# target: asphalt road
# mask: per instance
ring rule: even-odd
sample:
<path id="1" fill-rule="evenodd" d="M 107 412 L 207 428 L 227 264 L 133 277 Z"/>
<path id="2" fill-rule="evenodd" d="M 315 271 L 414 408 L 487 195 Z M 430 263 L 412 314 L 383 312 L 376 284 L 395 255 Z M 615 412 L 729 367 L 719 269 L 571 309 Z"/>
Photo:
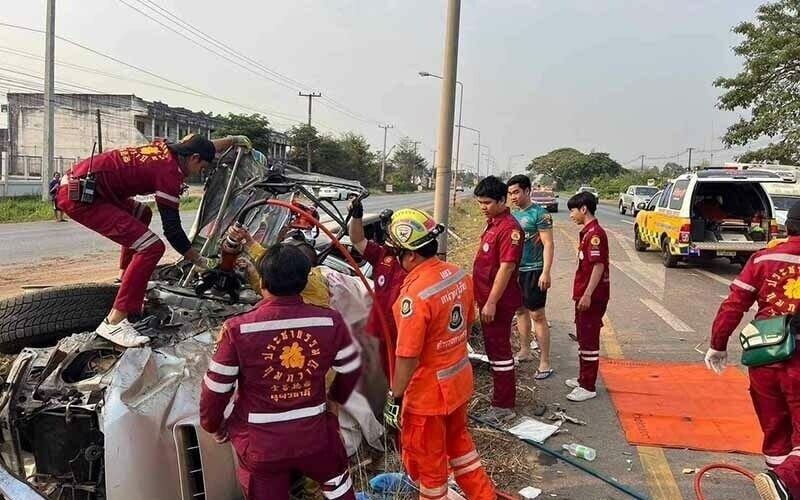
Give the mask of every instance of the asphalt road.
<path id="1" fill-rule="evenodd" d="M 96 252 L 115 250 L 118 246 L 113 242 L 71 221 L 66 223 L 50 222 L 43 222 L 0 224 L 0 265 L 35 262 L 47 258 L 73 257 Z M 365 211 L 377 213 L 386 208 L 396 209 L 406 207 L 433 208 L 433 192 L 428 192 L 391 195 L 372 195 L 364 201 Z M 194 219 L 195 211 L 187 211 L 182 213 L 183 226 L 188 233 Z M 152 230 L 162 236 L 161 223 L 157 213 L 151 224 Z M 346 208 L 346 202 L 337 202 L 343 212 Z M 459 193 L 460 198 L 465 193 Z"/>
<path id="2" fill-rule="evenodd" d="M 712 321 L 720 302 L 727 294 L 730 281 L 735 278 L 740 268 L 720 260 L 703 267 L 689 267 L 683 264 L 674 269 L 663 268 L 657 251 L 636 252 L 633 247 L 633 216 L 618 214 L 615 206 L 600 205 L 597 215 L 610 238 L 611 266 L 611 298 L 601 342 L 603 356 L 620 355 L 631 360 L 692 363 L 702 364 Z M 552 408 L 557 403 L 571 415 L 587 421 L 587 426 L 565 425 L 569 432 L 549 438 L 546 445 L 559 449 L 563 443 L 578 442 L 597 449 L 597 459 L 587 465 L 628 485 L 654 499 L 685 500 L 696 498 L 693 492 L 694 473 L 684 474 L 682 469 L 696 469 L 713 462 L 734 463 L 759 472 L 764 466 L 759 456 L 631 446 L 627 442 L 600 376 L 598 398 L 582 403 L 569 403 L 564 397 L 569 391 L 563 380 L 577 375 L 577 345 L 566 336 L 574 330 L 571 287 L 576 261 L 578 229 L 569 219 L 561 199 L 561 213 L 554 214 L 556 251 L 553 275 L 553 287 L 548 295 L 547 313 L 552 325 L 554 377 L 542 382 L 520 379 L 518 383 L 536 387 L 536 399 Z M 530 483 L 544 490 L 543 497 L 582 499 L 630 498 L 568 465 L 545 456 L 538 456 L 537 478 Z M 747 480 L 729 473 L 715 472 L 704 481 L 707 498 L 756 499 L 755 491 Z M 735 365 L 741 354 L 734 337 L 729 344 L 729 358 Z M 707 402 L 713 406 L 720 405 L 726 396 L 722 393 L 718 398 Z M 686 380 L 688 391 L 694 381 Z"/>

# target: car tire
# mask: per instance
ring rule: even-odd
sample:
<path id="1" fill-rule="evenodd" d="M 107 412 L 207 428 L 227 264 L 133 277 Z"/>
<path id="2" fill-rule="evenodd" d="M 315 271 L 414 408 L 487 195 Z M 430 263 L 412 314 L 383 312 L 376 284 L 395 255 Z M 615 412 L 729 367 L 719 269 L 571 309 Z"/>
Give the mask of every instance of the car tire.
<path id="1" fill-rule="evenodd" d="M 94 283 L 85 283 L 46 288 L 0 301 L 0 353 L 14 354 L 26 347 L 38 347 L 52 345 L 62 338 L 77 333 L 92 331 L 102 322 L 112 307 L 118 290 L 117 285 Z"/>
<path id="2" fill-rule="evenodd" d="M 618 208 L 620 215 L 625 215 L 626 211 L 626 209 L 621 200 L 618 207 Z"/>
<path id="3" fill-rule="evenodd" d="M 634 226 L 634 246 L 636 251 L 643 252 L 648 249 L 648 244 L 641 240 L 640 232 L 638 226 Z"/>
<path id="4" fill-rule="evenodd" d="M 665 236 L 661 241 L 662 264 L 667 268 L 673 268 L 677 266 L 680 257 L 675 256 L 670 253 L 668 240 Z"/>

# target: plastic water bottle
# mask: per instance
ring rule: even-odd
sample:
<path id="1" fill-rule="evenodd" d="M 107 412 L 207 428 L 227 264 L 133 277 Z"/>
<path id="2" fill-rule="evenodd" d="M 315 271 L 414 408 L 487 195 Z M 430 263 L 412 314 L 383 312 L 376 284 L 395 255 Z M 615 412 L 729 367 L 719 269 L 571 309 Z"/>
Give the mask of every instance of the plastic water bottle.
<path id="1" fill-rule="evenodd" d="M 583 445 L 575 443 L 571 443 L 569 444 L 562 445 L 563 449 L 568 451 L 572 455 L 581 458 L 588 461 L 593 461 L 596 457 L 596 452 L 593 448 Z"/>

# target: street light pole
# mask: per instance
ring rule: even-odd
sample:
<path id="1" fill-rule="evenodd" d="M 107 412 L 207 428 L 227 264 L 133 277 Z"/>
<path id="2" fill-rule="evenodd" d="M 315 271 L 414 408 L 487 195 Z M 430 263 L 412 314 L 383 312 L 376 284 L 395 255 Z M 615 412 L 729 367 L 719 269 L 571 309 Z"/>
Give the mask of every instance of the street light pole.
<path id="1" fill-rule="evenodd" d="M 380 176 L 380 182 L 384 184 L 385 178 L 385 163 L 387 155 L 386 148 L 387 137 L 388 129 L 393 128 L 393 125 L 385 124 L 387 125 L 377 125 L 381 128 L 384 129 L 384 133 L 383 152 L 381 165 Z"/>
<path id="2" fill-rule="evenodd" d="M 449 226 L 449 216 L 448 195 L 450 187 L 450 166 L 452 155 L 454 119 L 455 93 L 457 70 L 460 15 L 461 0 L 448 0 L 447 15 L 447 23 L 445 39 L 445 49 L 443 83 L 442 82 L 438 134 L 438 150 L 440 154 L 440 161 L 437 171 L 434 212 L 434 218 L 445 227 Z M 438 252 L 441 257 L 446 259 L 448 239 L 448 234 L 446 230 L 439 237 L 439 247 Z"/>
<path id="3" fill-rule="evenodd" d="M 46 9 L 45 70 L 45 81 L 43 94 L 44 118 L 43 135 L 43 151 L 41 167 L 41 190 L 42 201 L 49 200 L 49 183 L 53 174 L 54 140 L 54 63 L 55 37 L 55 0 L 47 0 Z"/>

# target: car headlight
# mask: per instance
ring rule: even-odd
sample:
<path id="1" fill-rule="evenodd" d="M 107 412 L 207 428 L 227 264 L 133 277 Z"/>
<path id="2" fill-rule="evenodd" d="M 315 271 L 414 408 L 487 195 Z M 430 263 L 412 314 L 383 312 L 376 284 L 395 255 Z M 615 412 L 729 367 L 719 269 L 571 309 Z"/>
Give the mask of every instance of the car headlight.
<path id="1" fill-rule="evenodd" d="M 644 209 L 647 203 L 641 202 L 637 204 L 637 208 L 642 209 Z"/>

